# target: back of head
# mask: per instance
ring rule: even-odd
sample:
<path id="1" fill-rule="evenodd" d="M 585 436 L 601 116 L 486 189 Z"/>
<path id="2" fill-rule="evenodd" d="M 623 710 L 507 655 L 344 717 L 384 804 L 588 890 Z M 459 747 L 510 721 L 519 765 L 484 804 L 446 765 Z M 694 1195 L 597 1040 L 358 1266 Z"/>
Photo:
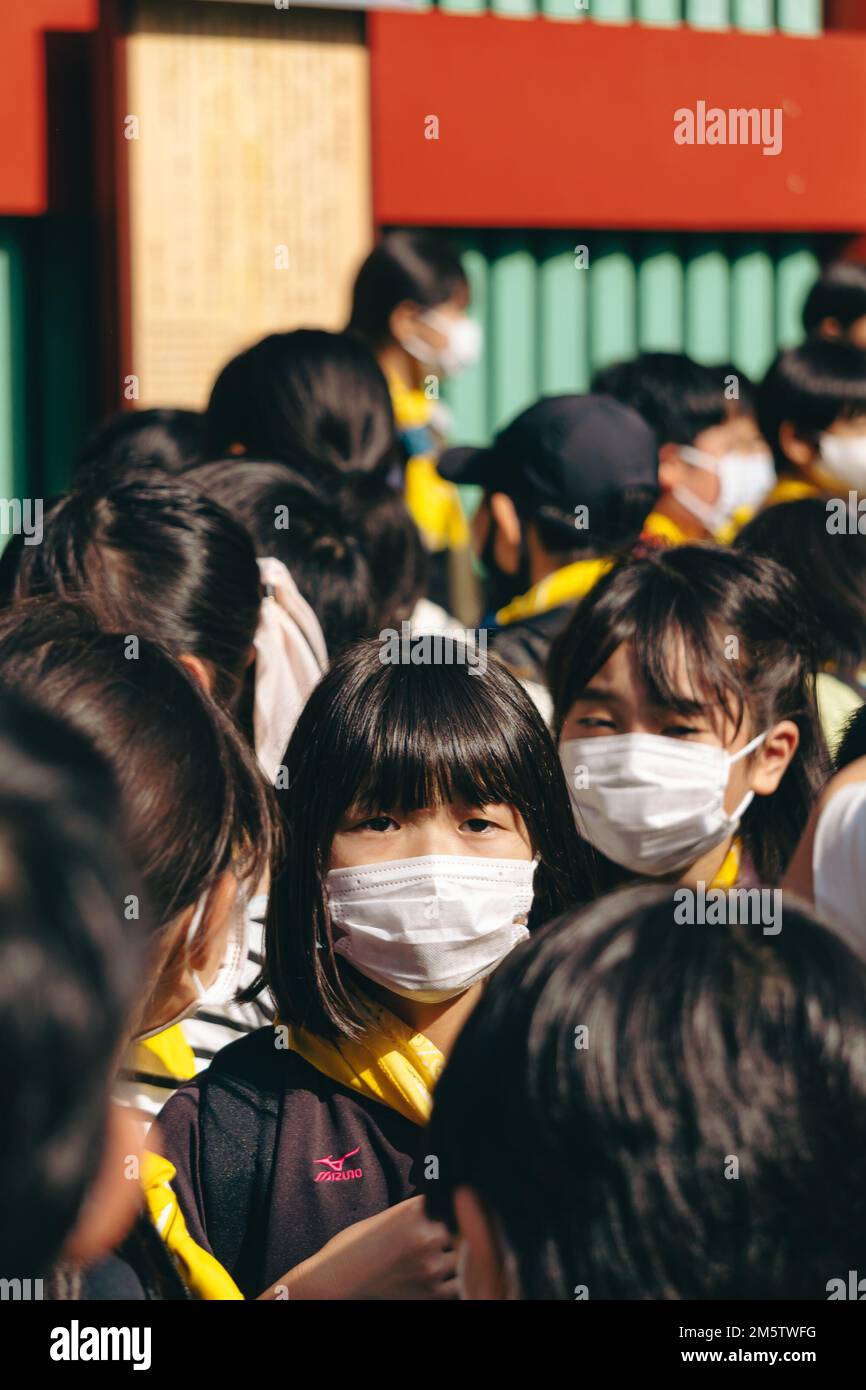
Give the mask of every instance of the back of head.
<path id="1" fill-rule="evenodd" d="M 781 932 L 765 937 L 759 925 L 684 925 L 679 890 L 640 888 L 609 897 L 583 914 L 565 916 L 506 958 L 462 1031 L 437 1088 L 428 1148 L 440 1157 L 439 1182 L 432 1184 L 427 1209 L 452 1223 L 454 1190 L 470 1187 L 494 1224 L 493 1238 L 505 1253 L 505 1296 L 533 1299 L 823 1299 L 831 1278 L 858 1266 L 866 1233 L 866 1202 L 855 1156 L 866 1142 L 866 964 L 832 933 L 786 897 Z"/>
<path id="2" fill-rule="evenodd" d="M 140 986 L 141 952 L 122 911 L 127 897 L 139 891 L 137 878 L 118 837 L 119 805 L 113 777 L 101 756 L 73 727 L 31 702 L 4 692 L 0 700 L 0 1047 L 3 1059 L 4 1134 L 0 1188 L 0 1262 L 6 1278 L 44 1277 L 70 1236 L 102 1159 L 109 1092 L 117 1057 Z"/>
<path id="3" fill-rule="evenodd" d="M 808 335 L 816 334 L 827 320 L 833 320 L 840 329 L 847 331 L 857 319 L 866 316 L 866 265 L 857 261 L 840 261 L 827 266 L 808 294 L 803 309 L 803 324 Z"/>
<path id="4" fill-rule="evenodd" d="M 796 576 L 814 617 L 814 640 L 817 662 L 821 668 L 832 662 L 843 674 L 853 674 L 866 659 L 866 536 L 854 529 L 839 533 L 828 531 L 827 503 L 821 498 L 806 498 L 778 504 L 759 513 L 737 534 L 735 549 L 768 557 L 780 563 Z"/>
<path id="5" fill-rule="evenodd" d="M 341 474 L 377 472 L 386 475 L 399 465 L 399 450 L 387 383 L 370 347 L 355 334 L 303 329 L 268 336 L 229 361 L 215 380 L 206 414 L 208 453 L 212 459 L 236 453 L 292 464 L 323 489 L 336 484 Z"/>
<path id="6" fill-rule="evenodd" d="M 391 336 L 389 320 L 393 310 L 401 303 L 407 301 L 429 309 L 445 303 L 466 285 L 466 276 L 457 251 L 439 234 L 420 231 L 397 231 L 385 234 L 362 264 L 355 281 L 349 327 L 363 336 L 377 348 L 387 343 Z"/>
<path id="7" fill-rule="evenodd" d="M 758 391 L 758 419 L 761 431 L 773 450 L 778 466 L 785 467 L 786 460 L 780 446 L 779 431 L 783 423 L 791 422 L 797 434 L 816 442 L 819 434 L 840 418 L 854 418 L 866 414 L 866 353 L 846 341 L 823 339 L 811 339 L 800 346 L 780 353 L 769 369 Z"/>
<path id="8" fill-rule="evenodd" d="M 684 354 L 664 352 L 645 352 L 630 361 L 615 364 L 597 372 L 592 381 L 592 391 L 609 395 L 638 411 L 655 432 L 659 446 L 670 442 L 690 445 L 701 431 L 721 423 L 725 419 L 728 403 L 725 396 L 725 368 L 712 368 L 696 362 Z"/>
<path id="9" fill-rule="evenodd" d="M 0 563 L 0 590 L 7 601 L 42 594 L 85 601 L 103 628 L 156 639 L 176 655 L 195 655 L 211 670 L 214 695 L 226 705 L 236 702 L 248 666 L 259 613 L 260 589 L 254 546 L 244 527 L 224 510 L 178 478 L 136 475 L 103 487 L 97 479 L 62 498 L 44 518 L 44 535 L 40 546 L 20 546 Z"/>
<path id="10" fill-rule="evenodd" d="M 109 417 L 96 428 L 83 446 L 75 472 L 79 478 L 97 475 L 107 483 L 115 481 L 126 471 L 152 467 L 171 473 L 179 473 L 204 458 L 204 417 L 198 412 L 182 409 L 153 408 L 139 411 L 125 411 Z"/>
<path id="11" fill-rule="evenodd" d="M 120 791 L 126 841 L 143 883 L 154 927 L 161 928 L 207 893 L 227 868 L 254 886 L 267 865 L 273 840 L 270 794 L 249 749 L 232 721 L 179 662 L 156 643 L 119 632 L 101 632 L 83 607 L 35 598 L 0 614 L 0 687 L 38 699 L 47 710 L 61 713 L 80 735 L 89 740 L 113 770 Z"/>
<path id="12" fill-rule="evenodd" d="M 349 643 L 373 634 L 379 614 L 373 591 L 373 579 L 359 540 L 341 514 L 334 495 L 323 496 L 306 477 L 283 465 L 236 458 L 205 464 L 187 474 L 186 481 L 203 492 L 241 522 L 252 537 L 259 558 L 271 556 L 285 564 L 300 591 L 317 616 L 331 657 Z"/>

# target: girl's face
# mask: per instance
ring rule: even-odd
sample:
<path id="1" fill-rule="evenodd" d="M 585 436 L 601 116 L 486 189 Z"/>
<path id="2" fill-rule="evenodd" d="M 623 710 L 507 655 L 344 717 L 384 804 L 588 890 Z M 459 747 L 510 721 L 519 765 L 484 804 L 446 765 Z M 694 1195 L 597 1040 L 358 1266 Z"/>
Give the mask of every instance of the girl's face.
<path id="1" fill-rule="evenodd" d="M 654 705 L 638 670 L 631 643 L 622 643 L 589 681 L 572 705 L 563 724 L 560 741 L 626 734 L 651 734 L 692 743 L 701 743 L 723 748 L 733 755 L 760 733 L 747 710 L 738 731 L 735 720 L 718 706 L 703 705 L 690 680 L 684 651 L 675 664 L 676 687 L 684 699 L 695 702 L 688 713 Z M 724 802 L 727 813 L 733 813 L 750 789 L 761 795 L 774 791 L 797 746 L 798 732 L 792 721 L 781 721 L 770 730 L 764 743 L 754 753 L 731 766 Z"/>
<path id="2" fill-rule="evenodd" d="M 371 813 L 370 808 L 354 806 L 347 810 L 333 839 L 328 869 L 350 868 L 401 859 L 438 855 L 472 856 L 530 861 L 533 856 L 529 835 L 522 817 L 515 808 L 504 805 L 475 806 L 454 802 L 410 812 L 391 809 Z"/>

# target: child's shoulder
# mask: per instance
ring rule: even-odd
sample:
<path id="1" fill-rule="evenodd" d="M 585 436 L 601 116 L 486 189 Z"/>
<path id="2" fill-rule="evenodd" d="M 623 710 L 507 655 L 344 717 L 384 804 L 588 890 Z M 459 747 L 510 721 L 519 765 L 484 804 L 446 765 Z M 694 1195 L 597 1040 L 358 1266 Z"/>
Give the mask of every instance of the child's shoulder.
<path id="1" fill-rule="evenodd" d="M 246 1092 L 255 1097 L 258 1104 L 272 1096 L 277 1104 L 287 1092 L 318 1092 L 321 1076 L 311 1064 L 288 1047 L 285 1029 L 277 1024 L 260 1028 L 222 1048 L 215 1056 L 207 1069 L 199 1074 L 189 1086 L 198 1087 L 201 1092 L 217 1090 L 229 1091 L 239 1096 Z"/>

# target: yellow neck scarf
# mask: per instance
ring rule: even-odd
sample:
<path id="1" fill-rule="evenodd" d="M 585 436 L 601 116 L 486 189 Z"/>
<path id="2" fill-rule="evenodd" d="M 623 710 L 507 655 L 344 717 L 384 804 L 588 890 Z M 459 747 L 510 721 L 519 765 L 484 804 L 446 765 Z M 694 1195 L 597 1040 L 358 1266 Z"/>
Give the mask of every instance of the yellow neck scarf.
<path id="1" fill-rule="evenodd" d="M 415 1032 L 401 1020 L 379 1003 L 364 995 L 363 1004 L 370 1016 L 370 1025 L 359 1042 L 342 1039 L 335 1043 L 295 1026 L 289 1028 L 289 1046 L 324 1075 L 358 1093 L 388 1106 L 418 1125 L 426 1125 L 431 1113 L 433 1088 L 444 1066 L 445 1058 L 439 1049 L 423 1035 Z"/>
<path id="2" fill-rule="evenodd" d="M 652 511 L 647 517 L 645 521 L 642 534 L 647 537 L 664 541 L 668 546 L 679 546 L 687 543 L 689 539 L 678 523 L 659 511 Z"/>
<path id="3" fill-rule="evenodd" d="M 739 875 L 741 859 L 740 852 L 740 844 L 738 840 L 734 840 L 723 862 L 710 887 L 728 890 L 735 886 Z"/>
<path id="4" fill-rule="evenodd" d="M 199 1246 L 190 1234 L 171 1183 L 176 1171 L 170 1161 L 150 1151 L 143 1151 L 141 1171 L 144 1196 L 151 1219 L 172 1257 L 185 1284 L 196 1297 L 207 1300 L 243 1300 L 243 1295 L 231 1277 L 210 1252 Z"/>
<path id="5" fill-rule="evenodd" d="M 504 626 L 548 611 L 563 604 L 584 597 L 598 581 L 611 567 L 613 561 L 607 558 L 597 559 L 577 560 L 555 571 L 531 587 L 527 592 L 513 600 L 495 614 L 497 623 Z"/>

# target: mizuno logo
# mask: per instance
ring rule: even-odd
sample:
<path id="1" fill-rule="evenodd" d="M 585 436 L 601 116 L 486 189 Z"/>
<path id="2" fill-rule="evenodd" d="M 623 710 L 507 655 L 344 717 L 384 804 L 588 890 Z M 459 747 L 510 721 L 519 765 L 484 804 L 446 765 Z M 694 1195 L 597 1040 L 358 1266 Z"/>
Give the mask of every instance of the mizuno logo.
<path id="1" fill-rule="evenodd" d="M 344 1169 L 345 1161 L 360 1152 L 360 1145 L 337 1159 L 330 1155 L 313 1161 L 317 1164 L 325 1165 L 328 1170 L 315 1174 L 315 1182 L 325 1181 L 348 1180 L 362 1177 L 362 1171 L 360 1167 L 348 1170 Z"/>

